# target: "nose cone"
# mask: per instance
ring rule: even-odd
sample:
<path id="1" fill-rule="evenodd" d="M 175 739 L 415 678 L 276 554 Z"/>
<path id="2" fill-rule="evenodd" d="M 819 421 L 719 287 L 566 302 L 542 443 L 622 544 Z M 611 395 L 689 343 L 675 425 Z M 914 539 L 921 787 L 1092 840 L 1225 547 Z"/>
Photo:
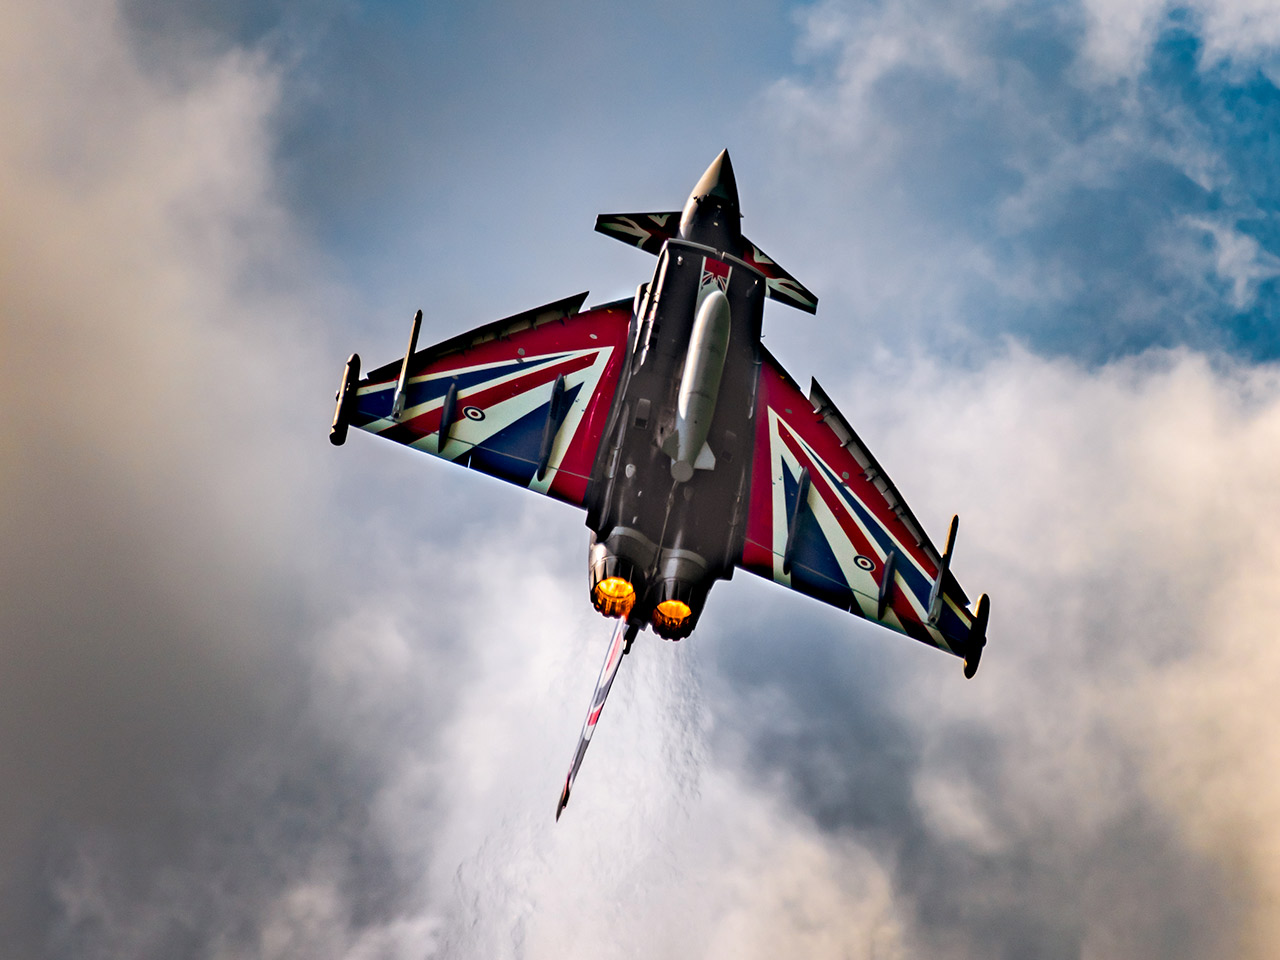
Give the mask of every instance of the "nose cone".
<path id="1" fill-rule="evenodd" d="M 680 234 L 682 238 L 736 254 L 741 244 L 740 221 L 741 217 L 735 176 L 727 149 L 723 150 L 705 171 L 688 198 L 681 217 Z"/>
<path id="2" fill-rule="evenodd" d="M 719 154 L 703 174 L 691 193 L 691 199 L 713 197 L 717 199 L 725 206 L 737 211 L 738 207 L 738 193 L 733 168 L 727 149 Z"/>

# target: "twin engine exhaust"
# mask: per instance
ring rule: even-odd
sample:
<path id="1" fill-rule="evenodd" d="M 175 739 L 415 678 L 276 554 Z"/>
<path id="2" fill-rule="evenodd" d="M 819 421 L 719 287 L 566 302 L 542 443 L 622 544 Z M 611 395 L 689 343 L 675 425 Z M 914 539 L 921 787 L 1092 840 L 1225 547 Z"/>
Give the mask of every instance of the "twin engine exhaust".
<path id="1" fill-rule="evenodd" d="M 605 542 L 592 542 L 590 557 L 590 596 L 594 608 L 606 617 L 615 617 L 634 624 L 648 623 L 664 639 L 679 640 L 689 636 L 696 624 L 708 590 L 708 565 L 702 557 L 692 551 L 675 548 L 659 549 L 642 534 L 631 528 L 615 527 Z"/>

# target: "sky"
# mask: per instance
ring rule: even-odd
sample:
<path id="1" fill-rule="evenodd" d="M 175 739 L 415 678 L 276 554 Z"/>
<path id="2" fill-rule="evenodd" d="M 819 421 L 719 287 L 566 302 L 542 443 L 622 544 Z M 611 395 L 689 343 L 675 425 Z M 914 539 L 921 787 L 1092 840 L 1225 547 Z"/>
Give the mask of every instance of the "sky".
<path id="1" fill-rule="evenodd" d="M 1280 9 L 1268 0 L 1020 0 L 517 4 L 0 0 L 0 394 L 10 412 L 0 437 L 0 924 L 10 957 L 336 958 L 755 957 L 1267 960 L 1280 933 L 1280 646 L 1280 451 Z M 653 268 L 649 257 L 590 231 L 597 212 L 676 209 L 712 157 L 732 152 L 749 236 L 821 298 L 816 318 L 769 304 L 765 344 L 800 382 L 819 379 L 936 536 L 955 512 L 963 519 L 953 569 L 970 594 L 992 596 L 990 640 L 978 678 L 965 682 L 958 661 L 743 574 L 715 587 L 695 637 L 674 645 L 644 635 L 624 664 L 564 818 L 552 814 L 609 633 L 584 591 L 587 533 L 577 511 L 359 434 L 337 451 L 324 439 L 344 357 L 395 360 L 420 306 L 426 342 L 589 288 L 594 303 L 629 295 Z"/>

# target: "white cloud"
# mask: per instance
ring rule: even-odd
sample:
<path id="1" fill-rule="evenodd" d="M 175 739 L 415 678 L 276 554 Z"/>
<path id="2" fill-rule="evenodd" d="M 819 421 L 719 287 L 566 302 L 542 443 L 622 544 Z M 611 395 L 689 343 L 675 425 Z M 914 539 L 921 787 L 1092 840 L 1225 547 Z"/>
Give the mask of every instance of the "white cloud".
<path id="1" fill-rule="evenodd" d="M 1215 256 L 1215 268 L 1217 276 L 1230 284 L 1232 305 L 1242 310 L 1251 306 L 1257 297 L 1257 284 L 1280 276 L 1280 257 L 1263 250 L 1256 239 L 1228 225 L 1200 218 L 1187 218 L 1188 225 L 1208 233 L 1212 237 Z"/>
<path id="2" fill-rule="evenodd" d="M 1170 6 L 1168 0 L 1121 0 L 1117 2 L 1102 0 L 1082 0 L 1088 24 L 1083 52 L 1089 72 L 1104 82 L 1141 73 L 1151 47 L 1154 43 L 1162 21 Z"/>
<path id="3" fill-rule="evenodd" d="M 1134 77 L 1141 72 L 1153 46 L 1172 13 L 1191 11 L 1191 24 L 1204 39 L 1203 62 L 1211 66 L 1223 61 L 1254 62 L 1264 66 L 1274 66 L 1280 41 L 1280 9 L 1268 0 L 1193 0 L 1189 3 L 1177 3 L 1172 0 L 1082 0 L 1088 23 L 1084 53 L 1088 66 L 1103 81 Z"/>
<path id="4" fill-rule="evenodd" d="M 930 679 L 908 702 L 928 703 L 928 730 L 975 721 L 1001 743 L 998 785 L 984 785 L 981 799 L 1017 816 L 992 835 L 992 813 L 954 781 L 954 762 L 939 754 L 926 761 L 920 782 L 925 815 L 938 831 L 980 851 L 1007 850 L 1010 842 L 1089 845 L 1148 803 L 1173 818 L 1180 843 L 1210 859 L 1226 884 L 1215 893 L 1206 879 L 1201 934 L 1228 938 L 1211 946 L 1222 951 L 1234 939 L 1220 913 L 1225 888 L 1243 915 L 1238 950 L 1213 955 L 1265 958 L 1275 938 L 1273 906 L 1280 884 L 1275 852 L 1280 709 L 1266 691 L 1276 669 L 1271 633 L 1274 585 L 1280 577 L 1280 517 L 1273 483 L 1280 446 L 1280 369 L 1217 365 L 1191 353 L 1154 354 L 1089 372 L 1015 352 L 974 372 L 958 375 L 925 364 L 893 394 L 879 377 L 859 378 L 854 395 L 866 418 L 895 424 L 879 454 L 914 498 L 959 510 L 963 520 L 956 568 L 966 586 L 993 594 L 991 641 L 979 679 L 964 687 Z M 1125 913 L 1118 905 L 1089 916 L 1094 931 L 1118 935 Z M 1160 955 L 1152 943 L 1130 942 L 1125 956 Z M 1162 884 L 1134 863 L 1143 883 Z M 951 798 L 942 819 L 938 790 Z"/>
<path id="5" fill-rule="evenodd" d="M 573 739 L 608 626 L 585 611 L 577 575 L 518 586 L 510 609 L 483 618 L 468 644 L 485 650 L 450 719 L 446 768 L 459 771 L 432 820 L 447 839 L 423 903 L 445 914 L 441 950 L 501 956 L 692 949 L 713 956 L 985 956 L 1033 934 L 1055 949 L 1165 958 L 1176 929 L 1182 956 L 1265 958 L 1274 871 L 1271 805 L 1280 795 L 1272 761 L 1277 710 L 1268 700 L 1270 602 L 1265 586 L 1280 575 L 1273 483 L 1280 416 L 1280 370 L 1212 364 L 1193 352 L 1156 353 L 1090 370 L 1012 350 L 964 373 L 927 360 L 861 368 L 837 393 L 930 527 L 957 508 L 963 520 L 955 569 L 968 589 L 993 594 L 991 644 L 978 680 L 963 682 L 956 662 L 744 577 L 717 588 L 721 604 L 693 644 L 671 645 L 644 638 L 625 666 L 564 821 L 553 826 L 549 806 Z M 793 671 L 760 689 L 718 676 L 701 683 L 707 655 L 769 675 L 761 649 L 810 660 L 816 637 L 847 636 L 841 660 L 897 663 L 876 700 L 858 714 L 825 699 L 835 679 Z M 879 824 L 840 819 L 883 786 L 839 751 L 841 740 L 866 741 L 869 763 L 897 767 L 907 778 L 906 804 Z M 495 645 L 514 609 L 536 611 L 527 644 Z M 470 547 L 467 561 L 509 583 L 515 562 Z M 406 809 L 386 829 L 411 835 L 427 819 Z M 876 741 L 877 715 L 911 733 L 906 740 Z M 837 697 L 854 702 L 869 692 L 854 682 Z M 519 535 L 525 550 L 543 542 L 531 531 Z"/>
<path id="6" fill-rule="evenodd" d="M 1280 374 L 1179 350 L 1085 368 L 1004 346 L 964 369 L 930 357 L 808 352 L 807 356 L 932 530 L 957 508 L 964 519 L 955 570 L 969 589 L 993 594 L 992 644 L 978 680 L 964 684 L 956 663 L 744 578 L 716 587 L 716 611 L 689 645 L 642 640 L 621 674 L 565 818 L 552 811 L 609 628 L 585 604 L 579 518 L 556 503 L 515 504 L 520 494 L 358 437 L 336 459 L 322 438 L 339 353 L 325 346 L 327 288 L 273 193 L 272 130 L 278 79 L 270 62 L 243 52 L 198 56 L 160 76 L 141 68 L 110 3 L 12 8 L 0 37 L 0 177 L 7 328 L 4 387 L 13 418 L 3 466 L 5 633 L 0 755 L 22 789 L 6 793 L 0 835 L 7 890 L 35 890 L 0 907 L 17 955 L 413 957 L 427 955 L 987 956 L 1031 942 L 1102 956 L 1186 956 L 1266 958 L 1280 877 L 1272 644 Z M 887 6 L 865 36 L 831 4 L 810 21 L 814 59 L 839 49 L 841 80 L 815 92 L 794 82 L 775 91 L 804 133 L 792 171 L 841 158 L 889 194 L 911 130 L 878 112 L 868 93 L 901 65 L 927 65 L 1030 125 L 1035 106 L 963 29 L 966 16 L 931 18 L 932 7 Z M 982 270 L 1026 299 L 1081 275 L 1018 274 L 1005 255 L 855 193 L 820 198 L 832 210 L 805 222 L 828 273 L 859 272 L 885 314 L 904 304 L 944 323 L 964 296 L 957 270 Z M 1070 182 L 1106 183 L 1123 129 L 1053 164 L 1062 139 L 1049 123 L 1037 140 L 1049 160 L 1018 159 L 1027 187 L 996 214 L 1025 225 Z M 1217 244 L 1216 273 L 1247 297 L 1276 264 L 1233 229 L 1205 221 Z M 853 638 L 838 660 L 869 671 L 818 677 L 801 669 L 835 633 Z M 871 214 L 864 238 L 847 239 L 850 212 Z M 739 686 L 733 666 L 769 681 Z"/>

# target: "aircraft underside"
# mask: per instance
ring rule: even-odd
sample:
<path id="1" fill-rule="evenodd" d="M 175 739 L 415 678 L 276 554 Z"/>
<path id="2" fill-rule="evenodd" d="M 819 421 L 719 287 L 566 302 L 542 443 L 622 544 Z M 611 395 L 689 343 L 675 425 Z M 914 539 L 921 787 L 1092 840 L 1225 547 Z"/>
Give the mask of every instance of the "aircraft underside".
<path id="1" fill-rule="evenodd" d="M 765 299 L 813 313 L 817 298 L 741 233 L 736 181 L 726 152 L 703 175 L 681 212 L 601 214 L 596 229 L 657 256 L 656 270 L 633 298 L 582 310 L 585 293 L 499 320 L 418 351 L 421 312 L 415 317 L 405 357 L 362 375 L 358 354 L 347 363 L 329 438 L 341 445 L 350 425 L 584 509 L 591 536 L 588 593 L 596 610 L 618 620 L 556 813 L 562 811 L 620 663 L 644 627 L 671 641 L 688 637 L 696 626 L 712 585 L 741 568 L 965 659 L 965 676 L 974 676 L 985 644 L 989 604 L 984 594 L 974 610 L 949 569 L 958 525 L 953 518 L 944 551 L 938 551 L 884 470 L 816 381 L 806 395 L 760 342 Z"/>

